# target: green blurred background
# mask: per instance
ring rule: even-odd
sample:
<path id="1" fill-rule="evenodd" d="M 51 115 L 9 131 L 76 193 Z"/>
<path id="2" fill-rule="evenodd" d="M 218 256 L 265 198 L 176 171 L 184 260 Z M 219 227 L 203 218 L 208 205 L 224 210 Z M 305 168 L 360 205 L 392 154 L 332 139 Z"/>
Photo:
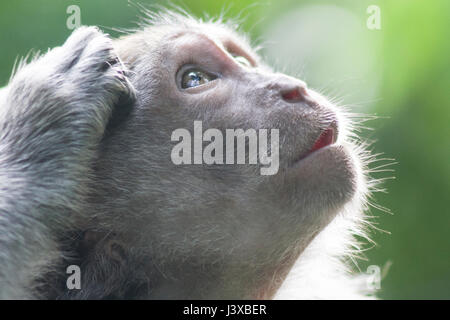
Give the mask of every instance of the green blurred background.
<path id="1" fill-rule="evenodd" d="M 255 41 L 265 40 L 263 54 L 267 60 L 279 64 L 286 72 L 303 78 L 309 85 L 334 98 L 357 113 L 377 114 L 380 118 L 365 123 L 374 131 L 364 130 L 361 135 L 375 141 L 373 151 L 383 153 L 382 158 L 394 158 L 398 164 L 391 166 L 396 173 L 384 172 L 375 174 L 377 178 L 396 176 L 385 183 L 388 193 L 376 193 L 375 202 L 391 210 L 393 215 L 372 208 L 372 214 L 378 216 L 377 227 L 388 232 L 372 230 L 371 236 L 377 244 L 365 253 L 370 261 L 359 261 L 361 271 L 374 264 L 381 267 L 392 263 L 389 271 L 382 281 L 379 297 L 389 299 L 450 299 L 450 202 L 450 1 L 376 0 L 295 0 L 253 1 L 249 0 L 229 1 L 191 0 L 184 3 L 173 1 L 198 16 L 214 16 L 224 11 L 227 17 L 242 17 L 242 30 L 248 32 Z M 115 37 L 119 34 L 109 27 L 134 27 L 139 13 L 135 3 L 152 4 L 156 2 L 141 0 L 131 4 L 127 1 L 95 0 L 72 1 L 62 0 L 0 1 L 0 87 L 7 83 L 16 57 L 25 55 L 33 48 L 45 51 L 49 47 L 60 45 L 71 32 L 66 26 L 67 6 L 75 4 L 81 8 L 81 24 L 100 26 Z M 366 10 L 371 5 L 377 5 L 380 10 L 380 29 L 369 29 L 366 24 L 372 13 Z"/>

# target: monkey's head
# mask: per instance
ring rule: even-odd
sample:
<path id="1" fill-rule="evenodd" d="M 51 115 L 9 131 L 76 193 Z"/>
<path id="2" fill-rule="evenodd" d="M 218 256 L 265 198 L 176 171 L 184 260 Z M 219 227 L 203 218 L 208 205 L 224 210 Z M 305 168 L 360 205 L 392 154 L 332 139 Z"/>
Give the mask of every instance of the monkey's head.
<path id="1" fill-rule="evenodd" d="M 272 296 L 293 264 L 315 236 L 329 224 L 348 202 L 352 201 L 361 179 L 360 166 L 352 143 L 348 137 L 346 119 L 334 106 L 300 80 L 275 72 L 262 61 L 245 39 L 228 26 L 218 23 L 201 23 L 189 18 L 169 13 L 153 17 L 151 26 L 115 41 L 117 52 L 129 70 L 129 78 L 136 91 L 136 101 L 128 115 L 109 132 L 102 145 L 95 173 L 97 177 L 92 199 L 98 229 L 116 235 L 131 260 L 137 261 L 149 280 L 149 297 L 182 298 L 268 298 Z M 276 153 L 272 128 L 279 132 L 279 163 L 274 173 L 261 174 L 261 169 L 271 166 L 266 163 L 249 164 L 249 138 L 247 144 L 245 164 L 226 164 L 226 129 L 252 129 L 263 140 L 260 129 L 268 129 L 267 145 L 273 157 Z M 194 121 L 201 121 L 203 132 L 214 127 L 224 135 L 217 145 L 223 146 L 223 164 L 195 164 Z M 172 141 L 172 133 L 181 127 L 191 133 L 192 153 L 190 157 L 192 164 L 175 164 L 170 157 L 179 141 Z M 203 140 L 203 151 L 211 143 Z"/>

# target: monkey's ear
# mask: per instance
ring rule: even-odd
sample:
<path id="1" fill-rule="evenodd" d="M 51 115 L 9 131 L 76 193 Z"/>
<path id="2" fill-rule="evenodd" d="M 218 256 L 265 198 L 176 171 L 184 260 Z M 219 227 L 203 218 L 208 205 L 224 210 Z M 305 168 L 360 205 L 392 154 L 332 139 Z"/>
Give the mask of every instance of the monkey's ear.
<path id="1" fill-rule="evenodd" d="M 105 131 L 105 137 L 112 135 L 117 128 L 127 119 L 135 104 L 136 97 L 134 91 L 131 90 L 127 92 L 123 92 L 118 101 L 113 107 L 112 114 Z M 137 50 L 133 50 L 136 40 L 134 35 L 129 35 L 114 41 L 114 49 L 120 60 L 116 63 L 122 63 L 125 67 L 124 75 L 126 78 L 131 71 L 132 73 L 133 66 L 136 59 L 135 55 Z M 127 77 L 124 81 L 128 81 Z M 133 88 L 130 84 L 129 88 Z"/>
<path id="2" fill-rule="evenodd" d="M 121 242 L 115 239 L 107 239 L 105 243 L 105 251 L 108 257 L 117 262 L 121 264 L 124 264 L 127 259 L 127 255 L 124 244 Z"/>
<path id="3" fill-rule="evenodd" d="M 107 137 L 113 134 L 113 132 L 117 130 L 123 122 L 127 119 L 133 108 L 135 103 L 135 96 L 134 92 L 124 92 L 119 98 L 117 102 L 113 107 L 111 116 L 107 124 L 105 131 L 104 137 Z"/>
<path id="4" fill-rule="evenodd" d="M 113 261 L 121 264 L 125 263 L 128 257 L 125 244 L 119 236 L 114 233 L 106 235 L 102 232 L 97 231 L 93 230 L 88 230 L 83 233 L 80 244 L 79 251 L 81 256 L 86 257 L 90 255 L 101 255 L 109 261 Z"/>

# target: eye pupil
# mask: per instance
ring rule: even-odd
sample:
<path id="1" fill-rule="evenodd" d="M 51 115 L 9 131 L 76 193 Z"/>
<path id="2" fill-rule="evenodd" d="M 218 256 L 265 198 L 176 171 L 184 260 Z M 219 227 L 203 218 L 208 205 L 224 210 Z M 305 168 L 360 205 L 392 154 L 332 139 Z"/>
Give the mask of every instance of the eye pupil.
<path id="1" fill-rule="evenodd" d="M 202 77 L 199 72 L 189 72 L 188 76 L 189 80 L 188 81 L 188 85 L 193 86 L 197 86 L 201 84 L 203 78 Z"/>
<path id="2" fill-rule="evenodd" d="M 186 72 L 185 72 L 182 78 L 181 82 L 181 86 L 183 89 L 187 88 L 196 87 L 204 84 L 214 79 L 213 78 L 213 77 L 199 70 L 191 70 Z"/>

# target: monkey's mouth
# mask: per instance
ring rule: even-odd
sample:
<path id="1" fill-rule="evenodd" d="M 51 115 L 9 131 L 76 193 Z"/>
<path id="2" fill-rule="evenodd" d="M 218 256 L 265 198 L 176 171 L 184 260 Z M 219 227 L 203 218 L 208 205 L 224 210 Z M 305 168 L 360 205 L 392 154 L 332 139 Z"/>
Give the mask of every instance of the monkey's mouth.
<path id="1" fill-rule="evenodd" d="M 302 160 L 307 157 L 319 150 L 320 150 L 335 143 L 337 141 L 338 131 L 337 125 L 336 121 L 333 121 L 326 129 L 321 132 L 319 136 L 315 141 L 313 145 L 309 151 L 305 154 L 298 160 Z"/>
<path id="2" fill-rule="evenodd" d="M 313 146 L 310 150 L 307 155 L 312 153 L 318 150 L 335 143 L 337 139 L 337 131 L 336 124 L 333 122 L 329 127 L 322 132 L 315 142 Z"/>
<path id="3" fill-rule="evenodd" d="M 338 133 L 338 129 L 336 121 L 332 121 L 327 128 L 323 130 L 315 141 L 311 148 L 305 153 L 295 160 L 292 165 L 295 165 L 316 152 L 326 147 L 334 144 L 337 140 Z"/>

